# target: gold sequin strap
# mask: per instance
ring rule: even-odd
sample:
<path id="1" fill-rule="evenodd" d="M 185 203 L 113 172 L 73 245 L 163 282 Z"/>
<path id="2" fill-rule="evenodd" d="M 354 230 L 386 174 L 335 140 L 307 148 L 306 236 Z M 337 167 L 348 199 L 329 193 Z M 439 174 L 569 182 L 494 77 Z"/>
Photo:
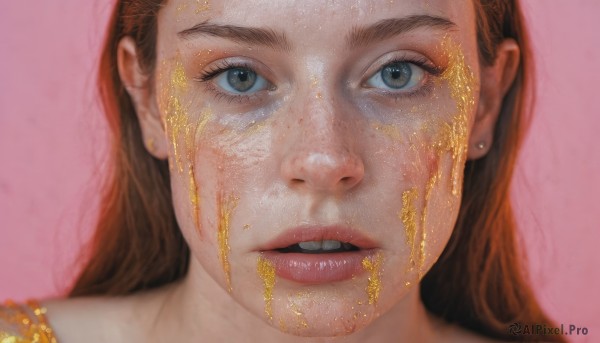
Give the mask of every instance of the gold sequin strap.
<path id="1" fill-rule="evenodd" d="M 38 302 L 34 300 L 27 301 L 27 306 L 20 305 L 9 300 L 5 302 L 4 306 L 0 306 L 0 343 L 57 343 L 53 331 L 48 324 L 45 314 L 47 310 L 40 306 Z"/>

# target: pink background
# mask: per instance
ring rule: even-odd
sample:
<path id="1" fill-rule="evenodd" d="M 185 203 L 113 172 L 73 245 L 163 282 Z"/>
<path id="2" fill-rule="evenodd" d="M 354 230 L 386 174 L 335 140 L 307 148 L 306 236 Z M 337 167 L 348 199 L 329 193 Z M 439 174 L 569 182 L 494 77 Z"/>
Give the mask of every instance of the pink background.
<path id="1" fill-rule="evenodd" d="M 76 252 L 90 234 L 90 224 L 96 210 L 98 173 L 106 152 L 105 129 L 95 95 L 94 75 L 100 41 L 112 1 L 38 0 L 38 1 L 0 1 L 0 300 L 10 297 L 17 300 L 58 295 L 73 278 Z M 526 8 L 536 48 L 539 85 L 536 117 L 519 164 L 513 192 L 535 288 L 544 307 L 557 322 L 588 327 L 588 337 L 572 337 L 575 342 L 600 341 L 600 274 L 598 248 L 600 236 L 600 150 L 594 137 L 600 127 L 600 105 L 598 91 L 600 83 L 599 2 L 595 0 L 560 1 L 526 0 Z"/>

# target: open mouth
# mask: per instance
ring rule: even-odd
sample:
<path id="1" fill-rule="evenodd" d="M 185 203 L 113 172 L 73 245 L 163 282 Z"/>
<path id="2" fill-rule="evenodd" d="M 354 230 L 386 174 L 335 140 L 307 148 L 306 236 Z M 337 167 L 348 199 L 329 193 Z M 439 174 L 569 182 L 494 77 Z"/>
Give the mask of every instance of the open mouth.
<path id="1" fill-rule="evenodd" d="M 364 272 L 363 263 L 364 259 L 373 258 L 379 247 L 370 239 L 356 230 L 342 226 L 312 227 L 298 227 L 286 231 L 259 249 L 259 253 L 273 264 L 276 274 L 281 278 L 304 284 L 319 284 L 349 280 Z"/>
<path id="2" fill-rule="evenodd" d="M 275 250 L 281 253 L 292 253 L 315 254 L 338 253 L 356 251 L 361 249 L 354 245 L 347 242 L 343 242 L 336 240 L 323 240 L 321 241 L 310 241 L 300 242 L 281 249 L 277 249 Z"/>

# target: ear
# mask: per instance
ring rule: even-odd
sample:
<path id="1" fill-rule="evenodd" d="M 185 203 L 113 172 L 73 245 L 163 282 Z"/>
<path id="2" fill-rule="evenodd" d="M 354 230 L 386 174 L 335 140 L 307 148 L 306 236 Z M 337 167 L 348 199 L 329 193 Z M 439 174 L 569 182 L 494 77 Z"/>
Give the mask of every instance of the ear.
<path id="1" fill-rule="evenodd" d="M 483 66 L 481 70 L 481 84 L 479 100 L 476 114 L 469 141 L 468 155 L 468 159 L 477 159 L 486 155 L 492 145 L 494 129 L 500 112 L 503 100 L 509 88 L 512 84 L 514 80 L 519 66 L 520 56 L 520 49 L 517 43 L 512 39 L 507 39 L 498 45 L 496 58 L 493 65 L 489 66 Z"/>
<path id="2" fill-rule="evenodd" d="M 144 73 L 139 63 L 135 41 L 130 37 L 126 36 L 120 40 L 118 45 L 117 58 L 118 69 L 120 77 L 131 99 L 141 128 L 142 134 L 146 148 L 150 154 L 159 159 L 166 159 L 168 156 L 168 146 L 157 103 L 154 90 L 150 82 L 151 78 L 148 74 Z"/>

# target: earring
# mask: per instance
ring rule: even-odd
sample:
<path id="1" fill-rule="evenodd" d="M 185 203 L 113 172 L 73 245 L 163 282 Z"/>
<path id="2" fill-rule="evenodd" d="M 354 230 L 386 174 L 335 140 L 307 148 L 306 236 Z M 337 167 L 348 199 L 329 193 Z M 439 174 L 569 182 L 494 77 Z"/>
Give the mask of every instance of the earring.
<path id="1" fill-rule="evenodd" d="M 480 150 L 482 150 L 486 148 L 486 142 L 484 141 L 480 141 L 482 142 L 477 143 L 476 147 Z"/>
<path id="2" fill-rule="evenodd" d="M 146 142 L 146 146 L 148 150 L 152 153 L 154 153 L 156 149 L 155 144 L 154 138 L 149 138 Z"/>

